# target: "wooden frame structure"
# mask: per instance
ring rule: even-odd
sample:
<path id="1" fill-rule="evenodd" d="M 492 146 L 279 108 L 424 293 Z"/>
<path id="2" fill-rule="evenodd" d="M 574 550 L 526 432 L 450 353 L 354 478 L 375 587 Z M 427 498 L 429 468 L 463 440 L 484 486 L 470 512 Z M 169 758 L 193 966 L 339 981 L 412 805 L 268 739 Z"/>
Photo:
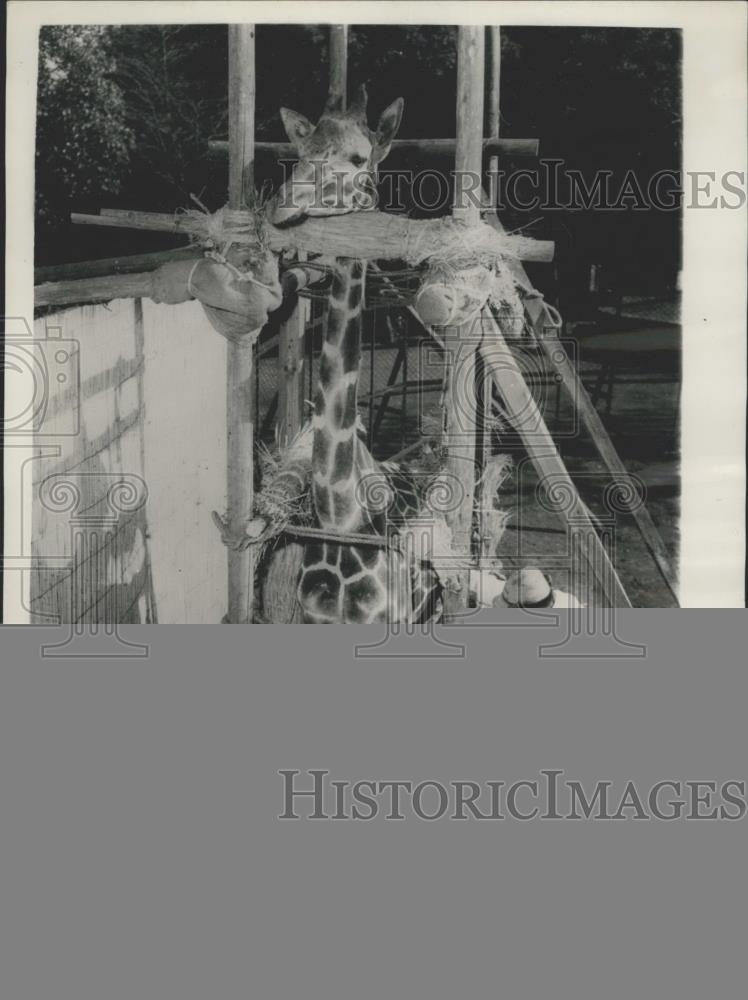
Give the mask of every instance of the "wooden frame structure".
<path id="1" fill-rule="evenodd" d="M 475 398 L 476 363 L 480 352 L 486 380 L 494 384 L 539 476 L 563 483 L 572 499 L 566 513 L 570 533 L 609 607 L 631 604 L 589 513 L 569 475 L 502 331 L 487 308 L 482 311 L 482 328 L 491 332 L 490 345 L 502 352 L 503 365 L 493 365 L 487 338 L 477 346 L 469 328 L 457 329 L 448 385 L 446 427 L 447 471 L 465 486 L 461 503 L 449 516 L 458 563 L 446 594 L 445 611 L 454 620 L 467 608 L 467 570 L 474 564 L 472 534 L 476 489 L 476 465 L 491 451 L 486 429 L 479 443 L 479 413 L 466 413 L 465 400 Z M 497 155 L 535 156 L 538 150 L 538 140 L 499 139 L 500 29 L 465 26 L 458 28 L 456 139 L 395 140 L 393 148 L 414 149 L 426 155 L 455 155 L 455 172 L 482 176 L 484 153 L 490 153 L 488 193 L 483 193 L 483 204 L 455 205 L 453 216 L 470 227 L 485 222 L 507 238 L 495 212 Z M 255 143 L 255 25 L 229 25 L 229 142 L 210 144 L 216 154 L 229 153 L 229 208 L 237 212 L 248 207 L 253 186 L 256 151 L 291 157 L 290 143 Z M 194 247 L 38 270 L 36 305 L 47 305 L 149 295 L 150 272 L 166 261 L 198 255 Z M 227 373 L 227 514 L 229 530 L 239 531 L 252 509 L 254 434 L 253 346 L 229 343 Z M 303 424 L 305 304 L 297 296 L 298 277 L 284 284 L 288 299 L 279 332 L 277 425 L 280 444 L 288 442 Z M 562 348 L 540 295 L 526 300 L 526 315 L 533 338 L 574 402 L 608 472 L 619 480 L 629 477 L 575 369 Z M 361 255 L 346 249 L 345 228 L 357 223 L 340 219 L 311 220 L 278 237 L 277 249 L 287 248 L 290 239 L 302 262 L 307 251 L 326 245 L 327 252 L 341 256 Z M 252 622 L 254 586 L 253 549 L 228 552 L 228 623 Z M 100 216 L 72 216 L 74 223 L 179 232 L 179 221 L 172 216 L 103 210 Z M 672 594 L 676 596 L 666 549 L 644 505 L 632 502 L 629 511 Z M 330 27 L 329 88 L 345 102 L 347 78 L 347 25 Z M 553 244 L 525 240 L 517 257 L 551 260 Z M 483 136 L 486 34 L 488 38 L 488 137 Z M 525 288 L 532 287 L 519 260 L 514 265 L 515 274 Z M 415 224 L 393 216 L 388 224 L 395 228 Z M 479 562 L 489 554 L 482 543 Z M 360 249 L 360 232 L 353 242 Z"/>

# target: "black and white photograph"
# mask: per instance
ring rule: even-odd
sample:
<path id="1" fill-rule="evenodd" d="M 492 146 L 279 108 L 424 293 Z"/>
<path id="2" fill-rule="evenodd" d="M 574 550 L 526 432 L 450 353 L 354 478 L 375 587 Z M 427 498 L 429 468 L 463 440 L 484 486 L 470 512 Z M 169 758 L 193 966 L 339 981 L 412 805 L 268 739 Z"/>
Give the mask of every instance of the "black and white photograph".
<path id="1" fill-rule="evenodd" d="M 0 1000 L 743 1000 L 746 990 L 747 863 L 746 460 L 748 386 L 748 6 L 741 0 L 277 0 L 9 0 L 7 15 L 2 587 L 0 638 Z M 301 635 L 304 623 L 357 626 Z M 222 626 L 281 625 L 269 633 Z"/>
<path id="2" fill-rule="evenodd" d="M 716 606 L 742 606 L 744 471 L 738 465 L 744 425 L 744 322 L 738 285 L 729 321 L 684 313 L 690 275 L 684 232 L 690 216 L 720 216 L 739 229 L 746 212 L 745 160 L 702 159 L 700 172 L 685 171 L 684 34 L 674 3 L 672 23 L 649 16 L 654 5 L 630 4 L 624 22 L 560 2 L 546 24 L 533 4 L 502 24 L 502 4 L 470 4 L 482 21 L 412 22 L 429 4 L 401 5 L 403 20 L 366 20 L 350 5 L 353 24 L 328 20 L 324 4 L 305 4 L 305 21 L 264 20 L 278 7 L 255 5 L 256 21 L 210 22 L 209 5 L 165 5 L 173 17 L 136 19 L 149 5 L 112 5 L 106 24 L 51 17 L 34 28 L 33 214 L 33 312 L 6 310 L 6 468 L 6 599 L 5 621 L 88 626 L 148 623 L 383 624 L 425 629 L 505 609 L 678 608 L 706 599 L 683 582 L 705 565 L 704 590 Z M 708 412 L 683 395 L 691 335 L 714 353 L 724 384 L 703 369 Z M 693 424 L 716 420 L 710 440 L 719 474 L 684 461 Z M 691 482 L 701 492 L 685 523 L 684 490 Z M 714 4 L 714 19 L 735 14 L 734 4 Z M 735 431 L 729 439 L 719 432 L 721 416 Z"/>

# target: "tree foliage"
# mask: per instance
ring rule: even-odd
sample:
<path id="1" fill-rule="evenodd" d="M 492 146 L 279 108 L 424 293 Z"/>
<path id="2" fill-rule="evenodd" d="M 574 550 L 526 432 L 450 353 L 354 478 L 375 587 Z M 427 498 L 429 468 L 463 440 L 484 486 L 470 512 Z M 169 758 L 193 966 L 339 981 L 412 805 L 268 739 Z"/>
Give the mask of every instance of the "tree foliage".
<path id="1" fill-rule="evenodd" d="M 188 203 L 193 192 L 212 208 L 226 200 L 227 162 L 208 154 L 208 140 L 227 135 L 227 30 L 225 25 L 129 25 L 110 28 L 63 27 L 43 29 L 40 66 L 37 159 L 38 208 L 51 259 L 94 254 L 93 237 L 61 224 L 71 208 L 94 209 L 107 204 L 169 212 Z M 515 27 L 502 30 L 501 125 L 504 137 L 539 137 L 542 156 L 562 159 L 567 167 L 590 175 L 597 169 L 611 170 L 617 179 L 633 168 L 643 179 L 658 170 L 680 168 L 680 33 L 669 29 Z M 349 31 L 349 90 L 362 82 L 368 85 L 371 121 L 397 96 L 405 97 L 402 136 L 455 136 L 456 67 L 456 27 L 439 25 L 354 25 Z M 556 239 L 561 260 L 611 263 L 632 282 L 648 271 L 661 281 L 677 267 L 680 237 L 678 213 L 548 212 L 538 221 L 534 216 L 507 219 L 510 226 L 533 224 L 533 235 Z M 323 106 L 328 84 L 328 29 L 325 25 L 258 25 L 256 40 L 256 138 L 284 139 L 278 108 L 287 105 L 315 119 Z M 145 236 L 122 233 L 107 237 L 117 252 L 146 249 Z M 256 166 L 257 183 L 278 181 L 278 169 L 271 158 L 259 154 Z M 387 165 L 418 170 L 435 165 L 393 154 Z M 437 165 L 448 173 L 451 165 L 446 159 Z M 51 223 L 59 224 L 55 246 Z"/>
<path id="2" fill-rule="evenodd" d="M 156 209 L 184 204 L 192 193 L 200 194 L 209 179 L 215 162 L 208 155 L 208 139 L 224 134 L 226 129 L 226 72 L 225 29 L 175 25 L 136 25 L 113 28 L 113 39 L 118 55 L 114 77 L 125 98 L 126 120 L 134 139 L 129 188 L 139 190 L 139 207 Z M 213 75 L 205 70 L 212 61 Z M 216 62 L 220 72 L 215 74 Z"/>
<path id="3" fill-rule="evenodd" d="M 37 238 L 61 226 L 74 205 L 115 194 L 119 191 L 128 170 L 134 135 L 126 121 L 126 106 L 122 91 L 111 77 L 113 54 L 109 29 L 97 26 L 46 26 L 40 31 L 36 152 Z"/>

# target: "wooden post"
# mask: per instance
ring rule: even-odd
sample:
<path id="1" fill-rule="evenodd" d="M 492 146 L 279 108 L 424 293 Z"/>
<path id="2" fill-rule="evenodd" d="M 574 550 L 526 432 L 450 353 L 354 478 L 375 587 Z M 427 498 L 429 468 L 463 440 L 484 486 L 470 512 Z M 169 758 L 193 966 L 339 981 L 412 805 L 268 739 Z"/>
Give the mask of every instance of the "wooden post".
<path id="1" fill-rule="evenodd" d="M 498 140 L 500 131 L 500 70 L 501 52 L 500 29 L 497 25 L 486 29 L 489 42 L 488 99 L 487 131 L 489 138 Z M 490 206 L 496 207 L 498 198 L 498 185 L 497 174 L 499 162 L 498 156 L 492 155 L 489 162 L 488 189 Z"/>
<path id="2" fill-rule="evenodd" d="M 487 133 L 488 137 L 498 139 L 500 127 L 500 65 L 501 45 L 500 30 L 499 26 L 486 26 L 486 37 L 488 54 Z M 488 367 L 484 364 L 482 368 L 483 373 L 482 410 L 482 473 L 484 474 L 492 453 L 493 428 L 492 423 L 492 411 L 493 381 Z M 486 506 L 493 502 L 493 498 L 482 494 L 480 512 L 480 550 L 481 562 L 490 567 L 496 556 L 495 542 L 491 534 L 491 518 Z M 498 201 L 498 156 L 492 155 L 489 160 L 488 187 L 490 203 L 494 207 Z"/>
<path id="3" fill-rule="evenodd" d="M 484 41 L 483 28 L 476 26 L 459 26 L 458 31 L 456 132 L 455 171 L 457 175 L 453 217 L 469 225 L 477 225 L 480 221 L 480 199 L 483 143 L 482 139 L 484 108 Z M 462 173 L 466 180 L 460 186 L 459 177 Z M 464 191 L 472 189 L 472 196 Z"/>
<path id="4" fill-rule="evenodd" d="M 278 444 L 282 447 L 287 446 L 301 428 L 304 418 L 304 339 L 306 323 L 307 305 L 295 293 L 290 316 L 280 325 L 278 356 L 278 399 L 277 432 Z"/>
<path id="5" fill-rule="evenodd" d="M 491 329 L 491 336 L 481 348 L 481 353 L 502 397 L 514 428 L 521 438 L 540 480 L 561 500 L 562 508 L 558 514 L 566 519 L 571 541 L 575 543 L 589 571 L 589 577 L 606 599 L 609 607 L 632 607 L 614 567 L 597 533 L 591 518 L 561 458 L 536 402 L 508 345 L 499 326 L 487 307 L 483 308 L 483 321 L 486 327 Z M 583 598 L 590 605 L 595 603 L 595 594 L 583 594 Z"/>
<path id="6" fill-rule="evenodd" d="M 453 347 L 446 405 L 446 476 L 455 485 L 460 500 L 447 519 L 453 535 L 453 548 L 461 564 L 454 569 L 445 598 L 445 617 L 456 617 L 466 608 L 469 590 L 469 564 L 472 553 L 472 528 L 476 483 L 475 459 L 478 428 L 475 409 L 476 399 L 476 342 L 473 336 L 475 323 L 456 329 L 456 337 L 451 338 Z M 458 32 L 455 181 L 454 217 L 468 225 L 478 225 L 480 221 L 480 198 L 483 144 L 482 139 L 484 104 L 484 28 L 476 26 L 460 26 Z"/>
<path id="7" fill-rule="evenodd" d="M 253 500 L 254 407 L 253 348 L 250 343 L 228 343 L 227 350 L 227 526 L 231 534 L 241 535 L 247 520 L 251 515 Z M 229 207 L 236 209 L 247 207 L 253 192 L 255 104 L 255 41 L 254 24 L 229 25 Z M 249 623 L 252 619 L 254 592 L 254 555 L 251 547 L 244 551 L 228 550 L 228 623 Z"/>
<path id="8" fill-rule="evenodd" d="M 331 25 L 329 39 L 329 98 L 340 102 L 340 110 L 345 110 L 347 103 L 347 64 L 348 24 L 342 25 Z"/>

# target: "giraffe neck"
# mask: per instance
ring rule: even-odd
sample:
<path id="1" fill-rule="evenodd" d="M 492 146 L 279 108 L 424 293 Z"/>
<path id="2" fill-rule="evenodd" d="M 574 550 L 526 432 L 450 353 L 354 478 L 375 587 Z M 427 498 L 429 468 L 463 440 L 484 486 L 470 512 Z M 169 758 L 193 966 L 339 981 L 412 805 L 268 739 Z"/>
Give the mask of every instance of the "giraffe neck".
<path id="1" fill-rule="evenodd" d="M 357 437 L 357 394 L 360 360 L 360 320 L 363 302 L 364 264 L 360 260 L 340 260 L 332 284 L 326 335 L 320 365 L 319 381 L 315 398 L 314 435 L 312 458 L 312 490 L 315 510 L 320 526 L 347 531 L 359 530 L 363 523 L 358 487 L 362 460 L 368 458 L 368 453 Z"/>

